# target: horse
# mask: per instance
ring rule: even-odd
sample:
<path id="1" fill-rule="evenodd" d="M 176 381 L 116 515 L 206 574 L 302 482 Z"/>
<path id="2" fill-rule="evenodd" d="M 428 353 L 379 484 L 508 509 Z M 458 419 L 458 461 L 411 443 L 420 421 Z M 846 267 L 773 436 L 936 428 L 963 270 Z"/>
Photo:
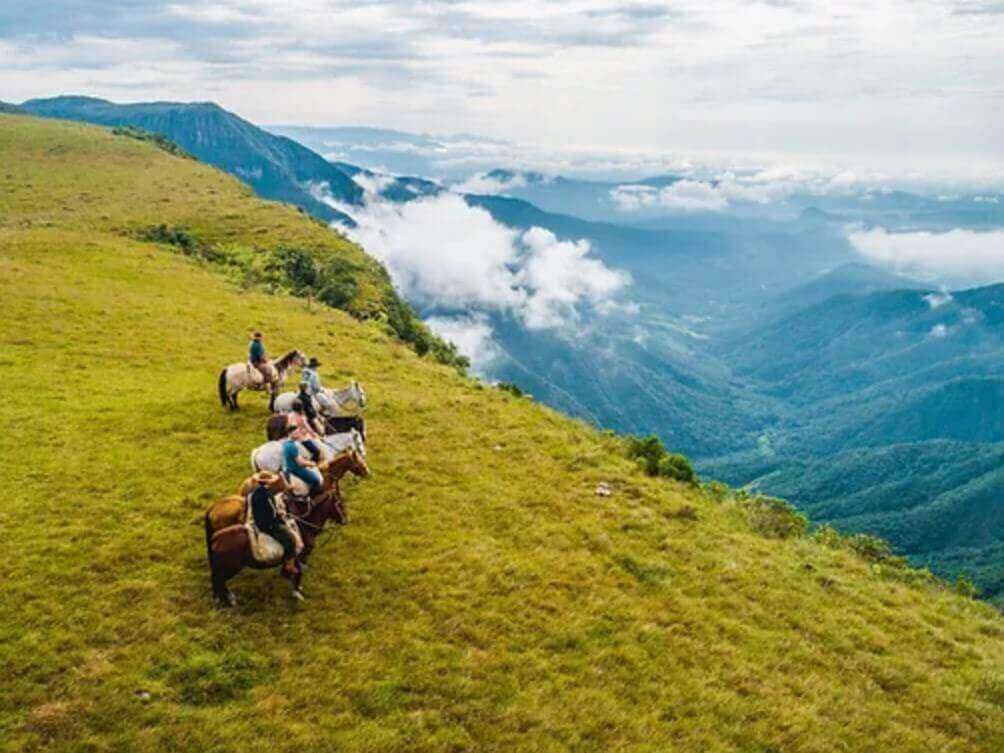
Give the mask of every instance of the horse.
<path id="1" fill-rule="evenodd" d="M 348 449 L 352 449 L 365 459 L 366 454 L 365 445 L 359 433 L 353 430 L 349 432 L 326 435 L 321 438 L 318 443 L 323 462 Z M 251 467 L 254 472 L 264 471 L 277 473 L 281 470 L 283 461 L 282 453 L 284 440 L 272 440 L 261 445 L 253 450 L 250 455 L 250 461 Z"/>
<path id="2" fill-rule="evenodd" d="M 282 566 L 281 574 L 290 580 L 294 597 L 303 600 L 301 587 L 302 573 L 299 563 L 304 563 L 312 551 L 316 540 L 329 520 L 344 524 L 347 520 L 337 479 L 329 467 L 330 488 L 315 499 L 307 500 L 292 497 L 287 503 L 287 509 L 296 522 L 304 547 L 298 557 L 285 563 L 281 560 L 262 562 L 254 558 L 251 547 L 250 535 L 246 526 L 238 522 L 215 531 L 211 530 L 210 514 L 207 510 L 204 522 L 208 560 L 214 597 L 222 606 L 235 606 L 237 600 L 226 584 L 244 568 L 267 569 Z M 351 451 L 345 454 L 346 469 L 363 476 L 369 473 L 364 462 Z"/>
<path id="3" fill-rule="evenodd" d="M 284 382 L 289 371 L 294 367 L 302 368 L 306 363 L 306 357 L 298 350 L 294 349 L 270 365 L 275 377 L 268 382 L 256 367 L 247 362 L 235 363 L 226 367 L 220 372 L 218 380 L 218 391 L 221 405 L 232 410 L 238 410 L 237 397 L 239 391 L 246 388 L 257 391 L 268 390 L 270 397 L 269 407 L 271 411 L 279 389 Z"/>
<path id="4" fill-rule="evenodd" d="M 205 513 L 205 522 L 208 530 L 213 533 L 228 526 L 246 522 L 246 499 L 256 486 L 260 477 L 264 478 L 267 487 L 273 495 L 285 494 L 288 490 L 282 474 L 263 471 L 250 476 L 244 480 L 235 494 L 219 498 L 208 507 Z M 322 477 L 325 492 L 337 491 L 340 496 L 340 481 L 348 471 L 359 477 L 369 476 L 369 469 L 364 460 L 350 450 L 341 453 L 330 461 L 319 466 Z M 347 522 L 348 517 L 343 508 L 341 523 Z"/>
<path id="5" fill-rule="evenodd" d="M 344 416 L 330 417 L 322 417 L 325 435 L 340 434 L 357 431 L 364 442 L 366 441 L 365 420 L 362 416 Z M 279 413 L 269 417 L 266 423 L 266 436 L 269 441 L 279 440 L 287 436 L 290 430 L 286 413 Z"/>
<path id="6" fill-rule="evenodd" d="M 357 381 L 353 381 L 348 387 L 339 390 L 324 388 L 322 392 L 325 400 L 313 399 L 318 412 L 326 416 L 357 416 L 367 408 L 367 402 L 365 392 Z M 291 411 L 294 400 L 298 397 L 298 392 L 286 392 L 276 396 L 272 404 L 272 411 L 278 413 Z M 324 404 L 326 399 L 330 406 Z"/>

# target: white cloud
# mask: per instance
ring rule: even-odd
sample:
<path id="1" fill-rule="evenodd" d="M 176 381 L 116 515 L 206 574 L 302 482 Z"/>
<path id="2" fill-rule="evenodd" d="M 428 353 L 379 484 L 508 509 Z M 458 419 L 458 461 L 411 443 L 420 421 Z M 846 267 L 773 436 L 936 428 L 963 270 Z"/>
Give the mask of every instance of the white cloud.
<path id="1" fill-rule="evenodd" d="M 608 311 L 613 296 L 630 282 L 630 278 L 626 273 L 608 268 L 597 258 L 590 256 L 591 248 L 587 240 L 559 241 L 553 233 L 543 228 L 535 227 L 523 233 L 521 240 L 528 250 L 517 279 L 532 293 L 528 298 L 522 314 L 526 326 L 533 329 L 558 327 L 576 317 L 578 306 L 589 302 L 601 311 Z"/>
<path id="2" fill-rule="evenodd" d="M 525 177 L 519 173 L 515 173 L 505 180 L 487 173 L 479 173 L 452 187 L 455 192 L 482 195 L 490 195 L 501 194 L 526 185 Z"/>
<path id="3" fill-rule="evenodd" d="M 470 359 L 472 368 L 477 373 L 485 373 L 488 367 L 503 353 L 494 339 L 494 332 L 486 316 L 481 313 L 457 317 L 433 317 L 426 319 L 426 324 L 437 334 L 456 345 L 461 353 Z"/>
<path id="4" fill-rule="evenodd" d="M 848 235 L 859 253 L 874 262 L 891 268 L 904 275 L 956 284 L 986 284 L 1004 281 L 1004 231 L 978 232 L 960 229 L 942 233 L 921 232 L 892 233 L 882 228 L 853 231 Z"/>
<path id="5" fill-rule="evenodd" d="M 384 262 L 404 295 L 426 308 L 451 311 L 511 313 L 532 329 L 560 327 L 575 322 L 586 309 L 602 315 L 619 309 L 615 297 L 631 280 L 626 273 L 610 269 L 594 254 L 587 240 L 561 241 L 552 232 L 536 227 L 521 233 L 497 223 L 485 209 L 469 206 L 460 195 L 445 193 L 399 204 L 383 200 L 376 194 L 368 193 L 365 207 L 346 207 L 335 202 L 318 186 L 314 186 L 314 196 L 351 215 L 359 224 L 346 232 L 369 252 Z"/>
<path id="6" fill-rule="evenodd" d="M 943 291 L 938 293 L 933 293 L 923 296 L 923 298 L 929 305 L 932 310 L 937 309 L 952 301 L 953 297 L 949 291 Z"/>
<path id="7" fill-rule="evenodd" d="M 933 326 L 929 334 L 930 337 L 936 339 L 945 339 L 950 333 L 949 329 L 944 323 L 940 323 Z"/>
<path id="8" fill-rule="evenodd" d="M 623 211 L 632 211 L 657 207 L 687 212 L 694 211 L 719 212 L 736 203 L 764 204 L 785 198 L 800 187 L 811 191 L 811 186 L 802 185 L 792 180 L 777 177 L 767 172 L 762 172 L 740 179 L 730 170 L 710 180 L 681 179 L 659 189 L 643 184 L 620 185 L 611 190 L 610 195 L 616 206 Z"/>

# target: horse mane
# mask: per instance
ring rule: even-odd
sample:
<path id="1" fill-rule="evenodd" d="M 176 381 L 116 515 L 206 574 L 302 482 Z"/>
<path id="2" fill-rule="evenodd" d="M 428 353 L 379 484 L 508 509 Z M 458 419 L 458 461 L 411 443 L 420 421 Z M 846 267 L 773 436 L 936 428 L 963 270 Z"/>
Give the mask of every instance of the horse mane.
<path id="1" fill-rule="evenodd" d="M 276 368 L 281 371 L 286 369 L 295 358 L 298 353 L 298 350 L 294 349 L 285 354 L 282 358 L 278 359 L 274 364 Z"/>

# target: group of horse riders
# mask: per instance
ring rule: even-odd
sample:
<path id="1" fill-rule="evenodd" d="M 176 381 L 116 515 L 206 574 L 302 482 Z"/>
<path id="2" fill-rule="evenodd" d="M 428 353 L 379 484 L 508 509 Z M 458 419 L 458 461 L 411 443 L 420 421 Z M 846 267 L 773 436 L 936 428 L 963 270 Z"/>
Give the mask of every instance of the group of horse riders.
<path id="1" fill-rule="evenodd" d="M 361 438 L 364 434 L 363 421 L 358 415 L 338 416 L 343 404 L 338 398 L 348 392 L 354 399 L 350 402 L 358 413 L 365 405 L 365 397 L 357 383 L 342 393 L 325 390 L 318 371 L 321 364 L 315 356 L 307 360 L 299 351 L 292 351 L 274 365 L 269 359 L 261 332 L 255 331 L 248 349 L 248 365 L 261 376 L 247 384 L 236 384 L 242 376 L 234 365 L 225 369 L 220 378 L 220 397 L 224 404 L 236 409 L 235 393 L 243 387 L 268 390 L 271 394 L 270 407 L 278 413 L 269 420 L 267 431 L 270 442 L 252 452 L 253 476 L 242 485 L 242 498 L 238 498 L 249 532 L 248 544 L 254 560 L 255 533 L 265 534 L 281 546 L 283 574 L 292 579 L 294 595 L 300 598 L 299 581 L 305 558 L 302 526 L 292 522 L 290 504 L 302 504 L 308 513 L 323 500 L 332 510 L 320 518 L 320 527 L 297 517 L 299 523 L 313 526 L 317 533 L 329 517 L 347 522 L 336 481 L 347 469 L 360 476 L 368 474 L 368 467 L 357 456 L 365 453 Z M 206 512 L 206 533 L 214 590 L 221 602 L 234 601 L 225 584 L 226 576 L 218 582 L 217 554 L 223 550 L 215 538 L 222 530 L 211 523 L 213 517 L 231 497 L 219 500 Z M 276 394 L 285 374 L 293 366 L 302 366 L 297 393 Z M 332 457 L 339 450 L 351 460 L 344 467 L 334 471 L 334 486 L 325 483 Z M 261 463 L 256 456 L 265 447 L 280 451 L 276 458 L 273 452 L 268 463 Z M 266 564 L 259 560 L 242 563 L 254 567 Z M 303 497 L 295 497 L 298 486 Z"/>

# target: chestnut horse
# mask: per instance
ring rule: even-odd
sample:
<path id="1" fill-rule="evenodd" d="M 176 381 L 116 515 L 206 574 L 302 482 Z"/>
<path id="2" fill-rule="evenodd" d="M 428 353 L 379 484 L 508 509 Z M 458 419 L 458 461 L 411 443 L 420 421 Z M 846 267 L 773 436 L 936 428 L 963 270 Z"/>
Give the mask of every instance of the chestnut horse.
<path id="1" fill-rule="evenodd" d="M 324 472 L 325 490 L 315 498 L 304 502 L 296 498 L 290 498 L 287 503 L 288 512 L 295 518 L 305 547 L 298 558 L 287 562 L 263 563 L 255 560 L 252 554 L 248 531 L 241 522 L 214 531 L 211 516 L 215 503 L 206 513 L 204 519 L 208 563 L 211 571 L 211 582 L 215 599 L 224 606 L 236 605 L 236 600 L 226 583 L 246 567 L 257 569 L 269 569 L 281 566 L 281 574 L 291 581 L 293 595 L 300 600 L 304 598 L 300 587 L 302 572 L 299 564 L 306 561 L 326 523 L 332 518 L 343 524 L 347 522 L 339 484 L 340 479 L 348 470 L 363 478 L 369 472 L 364 460 L 352 450 L 329 462 Z M 218 501 L 225 502 L 235 499 L 242 503 L 244 498 L 236 497 Z"/>
<path id="2" fill-rule="evenodd" d="M 233 410 L 238 410 L 237 395 L 244 388 L 258 391 L 267 390 L 270 396 L 268 409 L 271 411 L 277 394 L 289 371 L 294 367 L 303 367 L 306 363 L 306 357 L 298 350 L 292 350 L 271 364 L 272 380 L 268 382 L 258 369 L 248 362 L 234 363 L 224 368 L 219 374 L 218 383 L 219 397 L 222 405 Z"/>

